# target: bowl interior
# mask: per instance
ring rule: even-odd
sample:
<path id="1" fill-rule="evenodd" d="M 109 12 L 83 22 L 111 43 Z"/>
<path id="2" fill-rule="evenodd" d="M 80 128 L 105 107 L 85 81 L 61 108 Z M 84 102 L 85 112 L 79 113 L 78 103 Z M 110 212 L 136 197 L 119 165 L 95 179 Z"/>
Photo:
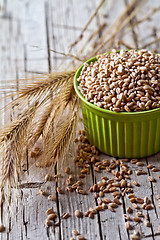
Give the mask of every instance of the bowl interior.
<path id="1" fill-rule="evenodd" d="M 80 75 L 81 72 L 84 65 L 83 63 L 76 72 L 75 76 L 74 77 L 74 88 L 77 94 L 81 100 L 82 101 L 86 103 L 89 107 L 93 108 L 98 111 L 108 114 L 112 114 L 116 116 L 118 115 L 129 116 L 138 116 L 136 115 L 140 116 L 141 114 L 141 116 L 146 115 L 144 116 L 149 115 L 155 113 L 160 113 L 160 108 L 153 109 L 151 110 L 135 112 L 116 112 L 101 108 L 100 108 L 92 103 L 88 102 L 83 96 L 79 90 L 78 88 L 79 82 L 78 83 L 77 79 Z M 95 61 L 97 60 L 97 56 L 94 57 L 86 61 L 86 63 L 96 62 Z"/>

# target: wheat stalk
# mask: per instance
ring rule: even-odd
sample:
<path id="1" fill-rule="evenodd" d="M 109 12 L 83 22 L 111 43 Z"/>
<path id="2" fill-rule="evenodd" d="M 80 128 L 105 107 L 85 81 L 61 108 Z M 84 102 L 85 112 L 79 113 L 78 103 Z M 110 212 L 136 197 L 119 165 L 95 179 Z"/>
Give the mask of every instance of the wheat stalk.
<path id="1" fill-rule="evenodd" d="M 148 0 L 142 0 L 138 6 L 134 9 L 132 11 L 129 16 L 128 15 L 126 19 L 124 18 L 128 13 L 128 11 L 132 9 L 138 1 L 137 0 L 133 0 L 133 2 L 131 2 L 131 3 L 125 10 L 121 17 L 122 17 L 123 20 L 119 22 L 116 21 L 116 27 L 114 32 L 110 34 L 108 38 L 107 38 L 103 41 L 101 41 L 100 45 L 98 47 L 95 52 L 96 54 L 101 51 L 106 44 L 111 41 L 112 41 L 112 44 L 110 44 L 112 47 L 113 41 L 115 37 L 120 31 L 121 30 L 125 27 L 136 14 L 139 10 L 145 3 Z"/>
<path id="2" fill-rule="evenodd" d="M 105 0 L 101 0 L 91 16 L 90 17 L 86 24 L 82 30 L 77 40 L 70 45 L 70 52 L 74 46 L 80 42 L 83 37 L 84 32 L 85 32 L 89 25 L 97 14 L 102 5 L 104 4 Z"/>
<path id="3" fill-rule="evenodd" d="M 79 106 L 78 102 L 78 98 L 76 94 L 75 93 L 73 86 L 73 78 L 71 78 L 69 83 L 66 84 L 60 92 L 59 95 L 54 98 L 54 103 L 56 104 L 52 106 L 52 110 L 49 117 L 48 118 L 42 134 L 43 134 L 44 150 L 44 156 L 48 156 L 46 157 L 42 157 L 43 160 L 44 158 L 44 164 L 42 163 L 44 165 L 48 165 L 51 160 L 52 163 L 53 157 L 54 148 L 56 145 L 56 152 L 60 152 L 59 145 L 56 144 L 55 140 L 57 140 L 57 136 L 60 136 L 60 133 L 63 128 L 64 130 L 66 126 L 72 122 L 72 120 L 68 121 L 68 117 L 66 116 L 71 116 L 71 119 L 74 112 L 74 116 L 77 112 L 78 114 L 78 106 Z M 65 133 L 64 131 L 60 138 L 61 139 L 61 143 L 63 143 L 63 137 L 66 138 Z M 61 148 L 61 151 L 63 154 L 64 150 L 63 152 Z"/>
<path id="4" fill-rule="evenodd" d="M 75 131 L 76 127 L 75 127 L 77 122 L 78 114 L 78 109 L 75 109 L 75 110 L 69 113 L 67 118 L 64 119 L 59 121 L 57 126 L 56 127 L 56 132 L 53 133 L 50 137 L 51 138 L 47 138 L 47 141 L 44 141 L 47 143 L 47 147 L 45 149 L 44 156 L 48 156 L 47 157 L 43 157 L 41 158 L 45 161 L 41 163 L 44 166 L 51 165 L 53 166 L 56 161 L 59 157 L 63 157 L 66 153 L 69 146 L 70 146 L 72 137 Z M 64 150 L 65 148 L 65 152 Z"/>
<path id="5" fill-rule="evenodd" d="M 76 71 L 68 71 L 64 72 L 59 72 L 52 74 L 44 75 L 43 74 L 41 78 L 39 77 L 35 78 L 31 84 L 26 84 L 26 86 L 18 91 L 12 92 L 12 94 L 6 96 L 9 97 L 15 97 L 13 96 L 17 97 L 4 107 L 6 110 L 11 107 L 15 107 L 15 109 L 20 108 L 25 109 L 23 108 L 28 107 L 28 103 L 30 102 L 32 103 L 37 101 L 38 98 L 39 101 L 45 102 L 50 98 L 52 94 L 57 94 L 61 87 L 63 87 L 63 84 L 67 82 L 70 78 L 74 76 L 75 72 Z"/>
<path id="6" fill-rule="evenodd" d="M 1 188 L 2 190 L 5 185 L 6 181 L 8 180 L 9 185 L 16 182 L 18 182 L 14 180 L 17 179 L 17 175 L 21 166 L 21 160 L 22 154 L 21 154 L 27 141 L 27 132 L 28 132 L 34 115 L 37 107 L 38 107 L 38 103 L 31 106 L 30 106 L 28 110 L 24 112 L 22 116 L 3 130 L 0 134 L 0 140 L 1 158 L 0 165 L 2 174 L 1 179 Z"/>
<path id="7" fill-rule="evenodd" d="M 48 129 L 49 127 L 57 116 L 59 116 L 60 112 L 63 112 L 70 101 L 71 100 L 72 102 L 72 96 L 74 99 L 76 95 L 75 94 L 73 86 L 73 77 L 70 77 L 69 80 L 68 80 L 64 83 L 63 88 L 60 89 L 58 95 L 54 94 L 54 95 L 51 100 L 45 108 L 45 110 L 42 114 L 38 123 L 38 125 L 35 132 L 32 134 L 34 139 L 34 143 L 37 141 L 41 134 L 46 135 L 49 130 Z"/>
<path id="8" fill-rule="evenodd" d="M 1 188 L 3 188 L 8 180 L 9 185 L 15 184 L 18 177 L 18 175 L 21 170 L 22 158 L 23 146 L 25 146 L 30 142 L 35 143 L 41 135 L 45 136 L 47 137 L 43 139 L 51 139 L 47 141 L 50 147 L 52 144 L 52 138 L 48 138 L 48 132 L 50 129 L 50 125 L 55 118 L 57 122 L 61 118 L 61 114 L 73 100 L 77 98 L 74 91 L 73 84 L 73 78 L 75 71 L 70 71 L 72 72 L 58 73 L 53 75 L 49 75 L 47 79 L 43 77 L 34 83 L 18 91 L 18 97 L 13 101 L 12 105 L 17 104 L 20 110 L 23 106 L 24 110 L 20 116 L 17 120 L 13 122 L 2 131 L 0 133 L 0 145 L 2 153 L 0 165 L 2 173 Z M 37 120 L 37 116 L 46 105 L 49 106 L 42 113 L 36 129 L 35 124 Z M 66 137 L 64 134 L 64 139 L 68 139 L 70 132 L 68 130 Z M 56 128 L 54 131 L 56 136 L 57 133 Z M 64 125 L 69 122 L 64 121 Z M 61 152 L 58 148 L 56 152 Z M 73 109 L 75 111 L 75 103 Z M 58 144 L 57 147 L 61 147 Z M 51 161 L 49 159 L 45 161 Z"/>

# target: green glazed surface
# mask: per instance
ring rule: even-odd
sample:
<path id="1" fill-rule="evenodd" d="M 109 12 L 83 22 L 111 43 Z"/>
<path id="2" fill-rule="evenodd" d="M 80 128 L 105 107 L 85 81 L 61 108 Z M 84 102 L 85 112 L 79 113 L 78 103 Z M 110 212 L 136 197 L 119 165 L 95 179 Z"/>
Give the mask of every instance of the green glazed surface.
<path id="1" fill-rule="evenodd" d="M 82 95 L 78 89 L 78 84 L 77 79 L 79 76 L 83 66 L 83 64 L 77 71 L 74 78 L 74 86 L 75 90 L 81 101 L 82 110 L 83 118 L 85 129 L 87 133 L 87 137 L 90 143 L 94 145 L 102 152 L 115 157 L 126 158 L 136 158 L 149 156 L 156 153 L 160 151 L 160 108 L 155 109 L 147 111 L 137 112 L 121 112 L 117 113 L 112 111 L 100 108 L 93 104 L 87 101 Z M 93 62 L 98 59 L 95 57 L 87 61 L 87 63 Z"/>

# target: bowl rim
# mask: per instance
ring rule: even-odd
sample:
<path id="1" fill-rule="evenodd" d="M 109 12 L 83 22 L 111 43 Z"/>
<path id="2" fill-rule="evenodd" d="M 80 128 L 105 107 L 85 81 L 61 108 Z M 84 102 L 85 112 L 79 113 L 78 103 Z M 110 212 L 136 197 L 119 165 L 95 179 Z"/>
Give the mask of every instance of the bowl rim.
<path id="1" fill-rule="evenodd" d="M 81 93 L 78 88 L 78 84 L 79 86 L 77 79 L 79 76 L 82 69 L 84 65 L 84 63 L 96 62 L 94 61 L 96 61 L 98 56 L 103 54 L 100 54 L 98 55 L 93 57 L 83 63 L 78 69 L 75 74 L 74 79 L 74 87 L 75 91 L 80 99 L 84 102 L 89 106 L 92 108 L 93 108 L 98 111 L 108 114 L 112 114 L 116 116 L 124 115 L 127 116 L 140 115 L 153 114 L 151 113 L 159 112 L 160 110 L 160 108 L 157 108 L 150 110 L 135 112 L 116 112 L 102 108 L 99 107 L 92 103 L 91 103 L 85 99 Z M 106 53 L 102 53 L 104 54 Z"/>

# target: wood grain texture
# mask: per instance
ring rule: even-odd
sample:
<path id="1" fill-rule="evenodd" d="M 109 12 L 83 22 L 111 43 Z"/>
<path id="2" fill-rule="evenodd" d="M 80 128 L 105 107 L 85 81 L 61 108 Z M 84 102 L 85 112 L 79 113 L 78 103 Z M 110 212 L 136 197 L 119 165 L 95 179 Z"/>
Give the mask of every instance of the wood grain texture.
<path id="1" fill-rule="evenodd" d="M 35 166 L 35 159 L 30 159 L 28 150 L 24 157 L 26 160 L 23 169 L 24 173 L 20 183 L 22 189 L 12 189 L 12 193 L 11 198 L 1 205 L 1 214 L 0 221 L 6 228 L 5 232 L 0 233 L 1 240 L 67 240 L 71 237 L 74 228 L 88 240 L 126 240 L 131 239 L 132 230 L 126 231 L 125 222 L 123 215 L 125 213 L 128 206 L 132 206 L 126 195 L 120 199 L 122 204 L 113 213 L 108 210 L 103 211 L 95 215 L 93 219 L 83 217 L 82 219 L 74 217 L 74 212 L 77 208 L 83 212 L 97 205 L 94 195 L 88 191 L 90 187 L 104 175 L 110 178 L 111 174 L 105 171 L 101 173 L 96 173 L 93 171 L 83 179 L 83 186 L 88 192 L 88 195 L 81 195 L 74 192 L 70 192 L 66 191 L 66 180 L 67 176 L 63 173 L 63 169 L 69 166 L 76 180 L 81 170 L 77 168 L 70 155 L 65 160 L 62 167 L 59 163 L 55 170 L 47 169 L 42 169 Z M 7 93 L 3 86 L 10 88 L 10 79 L 18 79 L 14 84 L 18 90 L 21 86 L 21 78 L 32 77 L 38 74 L 51 72 L 68 68 L 73 67 L 73 61 L 68 58 L 50 51 L 50 49 L 56 50 L 60 52 L 68 53 L 70 45 L 77 39 L 86 23 L 96 7 L 100 2 L 96 0 L 38 0 L 25 0 L 21 1 L 17 0 L 0 0 L 0 27 L 1 31 L 0 38 L 0 108 L 3 108 L 7 102 L 14 99 L 4 99 Z M 145 21 L 141 21 L 151 12 L 160 5 L 159 0 L 148 0 L 145 4 L 128 24 L 116 34 L 114 40 L 105 47 L 104 51 L 111 48 L 137 48 L 145 47 L 150 50 L 154 50 L 159 53 L 160 36 L 159 21 L 159 13 L 158 11 Z M 160 168 L 160 154 L 143 159 L 144 166 L 142 167 L 148 174 L 139 177 L 134 172 L 138 167 L 130 163 L 126 163 L 133 171 L 131 179 L 127 181 L 132 183 L 134 178 L 140 185 L 139 187 L 133 186 L 134 192 L 137 197 L 143 197 L 148 196 L 154 209 L 149 211 L 143 210 L 149 217 L 149 221 L 152 227 L 145 227 L 142 220 L 141 224 L 131 223 L 140 233 L 142 239 L 151 240 L 156 240 L 160 239 L 160 231 L 157 229 L 160 224 L 160 209 L 158 206 L 158 196 L 160 192 L 159 172 L 153 172 L 147 169 L 147 165 L 150 163 Z M 116 20 L 124 10 L 126 6 L 132 2 L 131 0 L 114 0 L 110 1 L 106 0 L 104 4 L 97 15 L 88 27 L 81 41 L 73 48 L 72 53 L 75 54 L 83 49 L 81 56 L 86 56 L 89 50 L 92 55 L 92 44 L 98 40 Z M 56 224 L 49 228 L 45 227 L 44 222 L 46 217 L 45 211 L 52 206 L 57 215 Z M 0 120 L 0 127 L 8 121 L 12 121 L 16 116 L 14 109 L 6 112 L 4 108 Z M 62 177 L 58 178 L 58 181 L 53 180 L 45 183 L 44 178 L 48 171 L 50 174 L 61 173 Z M 91 33 L 95 31 L 102 23 L 106 23 L 106 27 L 99 35 L 94 37 L 88 42 Z M 56 200 L 52 202 L 47 200 L 47 196 L 42 196 L 38 194 L 39 189 L 43 189 L 49 194 L 56 196 Z M 67 211 L 72 215 L 67 219 L 62 219 L 62 215 Z M 157 182 L 150 183 L 147 176 L 153 176 Z M 59 194 L 56 190 L 57 187 L 63 188 L 64 194 Z M 101 158 L 111 158 L 107 156 L 101 155 Z M 137 210 L 135 210 L 131 218 L 136 214 Z M 81 64 L 77 61 L 76 66 Z M 117 30 L 113 28 L 112 31 Z"/>
<path id="2" fill-rule="evenodd" d="M 61 216 L 66 212 L 68 212 L 72 215 L 66 220 L 61 220 L 61 230 L 62 238 L 60 239 L 68 239 L 72 236 L 71 232 L 75 229 L 87 239 L 101 239 L 100 232 L 100 230 L 98 222 L 98 217 L 96 214 L 94 218 L 89 220 L 85 217 L 81 218 L 77 218 L 74 214 L 76 210 L 80 210 L 83 213 L 89 210 L 90 207 L 94 207 L 95 205 L 95 200 L 93 194 L 89 193 L 89 189 L 93 181 L 91 171 L 89 176 L 88 174 L 85 179 L 82 179 L 83 184 L 82 186 L 84 190 L 87 190 L 88 195 L 85 195 L 79 194 L 74 191 L 75 192 L 66 192 L 65 188 L 67 176 L 65 176 L 61 179 L 58 182 L 58 186 L 63 189 L 64 192 L 65 190 L 65 194 L 61 194 L 58 196 L 58 200 L 60 212 L 60 216 Z M 63 167 L 63 169 L 61 165 L 58 169 L 60 173 L 61 171 L 64 176 L 64 169 L 69 166 L 75 178 L 74 182 L 81 180 L 77 177 L 80 175 L 80 169 L 78 169 L 72 159 L 67 158 L 64 162 Z"/>
<path id="3" fill-rule="evenodd" d="M 122 239 L 127 240 L 128 238 L 127 232 L 125 228 L 125 221 L 123 216 L 124 212 L 124 208 L 122 198 L 120 198 L 121 205 L 117 208 L 116 207 L 115 212 L 111 212 L 111 211 L 107 209 L 107 210 L 99 212 L 99 218 L 101 226 L 102 235 L 102 239 L 108 240 L 115 239 Z M 101 177 L 106 176 L 107 176 L 108 179 L 112 179 L 113 177 L 113 175 L 105 170 L 100 173 L 94 172 L 93 171 L 93 176 L 95 180 L 95 183 L 101 180 Z M 116 160 L 115 158 L 107 156 L 103 154 L 101 154 L 100 157 L 101 160 L 106 159 L 112 160 L 110 159 Z M 115 198 L 112 195 L 112 193 L 106 193 L 104 198 L 108 198 L 112 200 Z M 110 233 L 111 229 L 114 229 L 114 231 L 112 231 L 112 234 Z M 119 216 L 121 216 L 121 221 L 119 217 Z M 117 169 L 114 170 L 118 170 L 118 167 Z"/>

